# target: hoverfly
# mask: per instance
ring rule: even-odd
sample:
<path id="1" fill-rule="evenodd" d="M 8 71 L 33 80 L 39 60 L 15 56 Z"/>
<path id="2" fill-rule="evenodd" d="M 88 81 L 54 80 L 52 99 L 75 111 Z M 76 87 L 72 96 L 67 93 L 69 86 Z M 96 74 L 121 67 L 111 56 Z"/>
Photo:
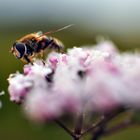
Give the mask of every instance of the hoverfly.
<path id="1" fill-rule="evenodd" d="M 63 43 L 59 40 L 53 37 L 47 36 L 49 34 L 53 33 L 58 32 L 67 28 L 71 27 L 74 24 L 71 24 L 59 29 L 58 29 L 54 31 L 50 31 L 45 33 L 42 33 L 41 31 L 34 33 L 29 34 L 21 38 L 14 43 L 12 47 L 10 52 L 17 58 L 23 61 L 24 62 L 28 63 L 32 63 L 33 59 L 34 58 L 36 58 L 39 54 L 42 58 L 43 57 L 44 51 L 47 49 L 51 49 L 56 50 L 60 52 L 62 52 L 64 47 Z"/>

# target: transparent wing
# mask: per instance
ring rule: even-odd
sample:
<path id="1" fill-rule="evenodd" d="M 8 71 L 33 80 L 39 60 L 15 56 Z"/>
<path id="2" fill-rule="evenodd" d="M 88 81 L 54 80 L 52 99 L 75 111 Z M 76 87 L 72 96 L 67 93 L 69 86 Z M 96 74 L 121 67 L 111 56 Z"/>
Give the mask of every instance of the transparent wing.
<path id="1" fill-rule="evenodd" d="M 43 34 L 43 32 L 42 31 L 38 31 L 37 34 L 38 36 L 42 36 Z"/>

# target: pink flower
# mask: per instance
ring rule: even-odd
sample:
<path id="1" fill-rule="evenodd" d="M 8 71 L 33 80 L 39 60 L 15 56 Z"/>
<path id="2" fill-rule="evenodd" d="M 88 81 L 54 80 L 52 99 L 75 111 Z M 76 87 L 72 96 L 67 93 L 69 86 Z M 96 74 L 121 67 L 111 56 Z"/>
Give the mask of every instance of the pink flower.
<path id="1" fill-rule="evenodd" d="M 36 60 L 33 65 L 28 64 L 24 66 L 24 74 L 17 73 L 9 77 L 9 88 L 10 97 L 11 101 L 18 103 L 23 103 L 24 110 L 29 118 L 33 120 L 39 121 L 43 121 L 55 119 L 62 116 L 66 114 L 74 114 L 77 112 L 107 112 L 117 108 L 120 106 L 133 108 L 134 109 L 139 109 L 140 107 L 140 55 L 136 54 L 128 54 L 130 53 L 123 54 L 119 53 L 115 47 L 112 42 L 106 41 L 99 44 L 93 48 L 76 48 L 68 49 L 67 54 L 53 53 L 49 54 L 48 58 L 43 62 L 40 60 Z"/>
<path id="2" fill-rule="evenodd" d="M 24 109 L 26 113 L 29 117 L 31 120 L 35 120 L 40 122 L 48 120 L 52 120 L 57 118 L 61 116 L 70 112 L 73 113 L 75 109 L 75 111 L 77 111 L 76 108 L 77 108 L 77 104 L 76 100 L 75 103 L 73 97 L 71 100 L 71 96 L 66 95 L 62 96 L 64 95 L 62 93 L 52 92 L 54 91 L 49 91 L 49 88 L 47 91 L 43 89 L 38 90 L 40 91 L 37 90 L 28 94 L 26 101 L 24 103 Z"/>
<path id="3" fill-rule="evenodd" d="M 22 102 L 24 99 L 29 90 L 33 85 L 32 81 L 23 75 L 19 73 L 15 73 L 17 74 L 11 74 L 9 78 L 8 79 L 10 85 L 9 86 L 8 90 L 10 94 L 10 100 L 15 102 L 18 103 L 22 103 Z"/>

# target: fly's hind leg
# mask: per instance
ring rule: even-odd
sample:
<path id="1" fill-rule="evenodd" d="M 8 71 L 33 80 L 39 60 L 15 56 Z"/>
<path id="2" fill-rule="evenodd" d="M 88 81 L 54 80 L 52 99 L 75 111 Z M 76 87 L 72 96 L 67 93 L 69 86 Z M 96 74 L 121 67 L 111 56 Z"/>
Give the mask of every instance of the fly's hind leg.
<path id="1" fill-rule="evenodd" d="M 44 50 L 41 50 L 39 53 L 40 57 L 43 58 L 44 56 Z"/>
<path id="2" fill-rule="evenodd" d="M 39 52 L 40 58 L 41 56 L 41 60 L 43 64 L 44 65 L 45 65 L 45 61 L 43 60 L 44 54 L 44 50 L 42 50 Z"/>

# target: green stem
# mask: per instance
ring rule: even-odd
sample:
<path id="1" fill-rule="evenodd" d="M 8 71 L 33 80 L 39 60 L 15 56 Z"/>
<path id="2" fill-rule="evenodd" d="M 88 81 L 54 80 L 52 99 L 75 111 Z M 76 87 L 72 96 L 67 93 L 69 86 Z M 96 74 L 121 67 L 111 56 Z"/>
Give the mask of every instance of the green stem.
<path id="1" fill-rule="evenodd" d="M 56 124 L 57 124 L 62 128 L 71 136 L 74 138 L 75 138 L 75 135 L 71 129 L 70 129 L 60 121 L 59 120 L 55 120 Z"/>
<path id="2" fill-rule="evenodd" d="M 104 128 L 102 127 L 98 129 L 96 130 L 98 131 L 96 131 L 91 139 L 92 140 L 98 140 L 104 133 Z"/>
<path id="3" fill-rule="evenodd" d="M 111 128 L 106 130 L 104 133 L 105 136 L 107 136 L 115 133 L 130 126 L 134 125 L 134 123 L 130 120 L 124 120 L 124 121 L 117 125 Z"/>
<path id="4" fill-rule="evenodd" d="M 96 129 L 99 128 L 103 127 L 104 125 L 115 117 L 119 114 L 125 111 L 123 110 L 125 109 L 120 108 L 122 109 L 119 109 L 111 114 L 106 115 L 106 116 L 96 123 L 94 124 L 86 130 L 81 134 L 81 137 L 88 133 L 88 132 L 95 131 L 96 133 Z"/>
<path id="5" fill-rule="evenodd" d="M 83 124 L 83 113 L 79 113 L 77 117 L 77 120 L 74 132 L 76 135 L 80 135 L 82 130 Z"/>

